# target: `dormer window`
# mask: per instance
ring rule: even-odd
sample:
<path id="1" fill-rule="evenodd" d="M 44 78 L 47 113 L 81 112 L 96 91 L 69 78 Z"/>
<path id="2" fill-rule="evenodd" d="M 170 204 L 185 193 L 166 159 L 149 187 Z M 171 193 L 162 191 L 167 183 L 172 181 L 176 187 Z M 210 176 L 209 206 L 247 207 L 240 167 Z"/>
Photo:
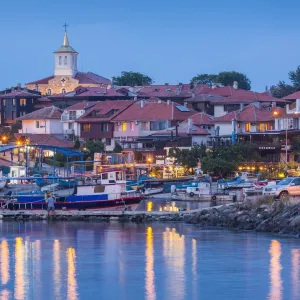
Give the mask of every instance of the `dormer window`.
<path id="1" fill-rule="evenodd" d="M 65 56 L 64 59 L 64 65 L 67 65 L 67 56 Z"/>
<path id="2" fill-rule="evenodd" d="M 63 88 L 61 91 L 63 95 L 64 94 L 66 93 L 66 89 Z"/>
<path id="3" fill-rule="evenodd" d="M 59 56 L 59 65 L 63 64 L 62 63 L 62 58 L 63 57 Z"/>
<path id="4" fill-rule="evenodd" d="M 52 90 L 51 89 L 47 89 L 47 95 L 51 95 L 52 94 Z"/>

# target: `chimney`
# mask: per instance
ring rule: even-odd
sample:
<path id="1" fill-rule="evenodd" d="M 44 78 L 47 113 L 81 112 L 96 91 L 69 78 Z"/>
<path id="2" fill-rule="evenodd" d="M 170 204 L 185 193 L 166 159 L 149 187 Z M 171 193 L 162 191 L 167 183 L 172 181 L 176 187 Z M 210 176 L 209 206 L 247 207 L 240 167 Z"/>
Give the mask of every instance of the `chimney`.
<path id="1" fill-rule="evenodd" d="M 186 102 L 184 102 L 184 106 L 187 107 L 188 105 L 188 103 Z"/>
<path id="2" fill-rule="evenodd" d="M 169 84 L 170 83 L 165 83 L 165 86 L 168 86 Z"/>
<path id="3" fill-rule="evenodd" d="M 192 95 L 192 99 L 195 99 L 195 94 L 193 90 Z"/>
<path id="4" fill-rule="evenodd" d="M 168 98 L 167 103 L 167 105 L 170 105 L 171 102 Z"/>
<path id="5" fill-rule="evenodd" d="M 190 116 L 188 119 L 188 124 L 187 133 L 189 133 L 192 128 L 193 124 L 193 120 Z"/>
<path id="6" fill-rule="evenodd" d="M 276 108 L 276 102 L 272 102 L 271 105 L 272 108 Z"/>
<path id="7" fill-rule="evenodd" d="M 238 83 L 239 82 L 235 81 L 233 83 L 233 87 L 236 91 L 238 88 Z"/>
<path id="8" fill-rule="evenodd" d="M 211 87 L 212 89 L 216 89 L 217 88 L 217 84 L 213 82 Z"/>
<path id="9" fill-rule="evenodd" d="M 137 100 L 137 96 L 134 96 L 134 100 L 136 101 Z"/>
<path id="10" fill-rule="evenodd" d="M 144 106 L 144 102 L 143 98 L 140 102 L 141 108 L 145 107 Z"/>
<path id="11" fill-rule="evenodd" d="M 35 86 L 35 91 L 39 91 L 39 88 L 37 83 Z"/>

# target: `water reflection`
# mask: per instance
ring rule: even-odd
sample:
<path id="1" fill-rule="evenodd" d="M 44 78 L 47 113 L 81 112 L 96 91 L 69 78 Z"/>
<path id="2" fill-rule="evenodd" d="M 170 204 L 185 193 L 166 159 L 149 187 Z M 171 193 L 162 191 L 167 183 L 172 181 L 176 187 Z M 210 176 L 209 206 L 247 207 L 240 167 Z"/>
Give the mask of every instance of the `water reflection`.
<path id="1" fill-rule="evenodd" d="M 146 279 L 145 283 L 146 295 L 146 299 L 149 300 L 156 300 L 155 283 L 154 262 L 154 253 L 153 238 L 153 234 L 152 227 L 148 227 L 147 229 L 146 248 L 146 254 L 145 252 L 146 260 Z"/>
<path id="2" fill-rule="evenodd" d="M 10 295 L 10 291 L 6 289 L 4 290 L 2 290 L 0 294 L 0 300 L 7 300 L 11 298 Z"/>
<path id="3" fill-rule="evenodd" d="M 269 299 L 272 300 L 276 299 L 277 300 L 281 300 L 282 298 L 282 292 L 283 288 L 282 284 L 281 273 L 282 267 L 280 262 L 281 252 L 281 246 L 280 242 L 276 240 L 272 240 L 269 252 L 271 256 L 270 263 L 270 286 Z"/>
<path id="4" fill-rule="evenodd" d="M 60 256 L 60 244 L 59 240 L 54 240 L 53 247 L 53 261 L 54 267 L 53 265 L 54 270 L 53 275 L 54 288 L 55 298 L 57 299 L 61 299 L 60 291 L 61 289 L 61 281 Z"/>
<path id="5" fill-rule="evenodd" d="M 300 292 L 299 288 L 300 278 L 299 279 L 300 271 L 300 250 L 298 249 L 294 249 L 291 251 L 292 269 L 292 288 L 294 299 L 297 299 L 299 296 Z"/>
<path id="6" fill-rule="evenodd" d="M 76 269 L 76 253 L 74 248 L 68 248 L 67 251 L 68 272 L 68 278 L 67 285 L 68 283 L 67 290 L 67 299 L 69 300 L 73 300 L 77 299 L 78 296 L 77 291 Z"/>
<path id="7" fill-rule="evenodd" d="M 8 242 L 5 240 L 4 239 L 1 243 L 1 281 L 2 285 L 6 285 L 8 282 L 10 278 L 9 271 L 9 249 Z"/>
<path id="8" fill-rule="evenodd" d="M 20 299 L 24 299 L 25 297 L 25 282 L 24 275 L 25 277 L 24 270 L 24 247 L 23 240 L 20 236 L 15 239 L 15 281 L 14 294 L 14 298 L 18 300 Z"/>
<path id="9" fill-rule="evenodd" d="M 170 279 L 170 283 L 167 283 L 173 288 L 169 291 L 171 292 L 170 298 L 179 299 L 183 299 L 185 294 L 185 269 L 184 271 L 185 263 L 185 240 L 184 235 L 180 235 L 177 233 L 175 228 L 167 228 L 163 234 L 163 254 L 166 260 L 167 267 L 170 271 L 168 275 Z"/>

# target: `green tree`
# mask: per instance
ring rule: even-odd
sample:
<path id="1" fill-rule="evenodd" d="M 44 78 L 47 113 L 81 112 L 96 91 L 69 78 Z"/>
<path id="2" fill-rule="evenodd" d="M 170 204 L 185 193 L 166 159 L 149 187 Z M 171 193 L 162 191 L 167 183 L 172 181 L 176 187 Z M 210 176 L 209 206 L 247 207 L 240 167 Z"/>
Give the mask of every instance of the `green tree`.
<path id="1" fill-rule="evenodd" d="M 191 84 L 193 84 L 194 85 L 195 83 L 200 84 L 206 84 L 212 86 L 210 85 L 214 82 L 216 82 L 217 75 L 209 74 L 199 74 L 195 76 L 191 79 Z"/>
<path id="2" fill-rule="evenodd" d="M 121 153 L 123 150 L 122 146 L 118 143 L 116 141 L 115 146 L 113 150 L 114 153 Z"/>
<path id="3" fill-rule="evenodd" d="M 94 159 L 94 153 L 103 153 L 105 150 L 105 144 L 100 140 L 87 140 L 83 148 L 87 148 L 89 155 L 92 160 Z"/>
<path id="4" fill-rule="evenodd" d="M 290 81 L 291 81 L 293 86 L 296 90 L 300 90 L 300 67 L 299 65 L 295 71 L 290 71 L 288 74 Z"/>
<path id="5" fill-rule="evenodd" d="M 239 72 L 233 71 L 229 72 L 221 72 L 217 75 L 213 74 L 199 74 L 195 76 L 191 79 L 191 84 L 194 85 L 195 83 L 202 84 L 206 84 L 210 85 L 214 82 L 215 83 L 220 83 L 225 86 L 232 86 L 234 81 L 238 81 L 238 87 L 242 89 L 249 90 L 251 89 L 251 82 L 248 77 L 244 74 Z"/>
<path id="6" fill-rule="evenodd" d="M 270 91 L 272 96 L 278 98 L 282 98 L 295 92 L 296 92 L 296 88 L 293 86 L 288 84 L 283 81 L 279 81 L 279 83 L 270 87 Z"/>
<path id="7" fill-rule="evenodd" d="M 129 72 L 123 71 L 121 74 L 121 76 L 113 77 L 113 84 L 120 86 L 139 86 L 150 85 L 154 83 L 153 79 L 150 77 L 146 75 L 136 72 L 131 71 Z"/>
<path id="8" fill-rule="evenodd" d="M 171 148 L 169 152 L 169 156 L 175 158 L 175 163 L 179 164 L 185 168 L 185 172 L 188 172 L 188 169 L 196 167 L 199 159 L 201 160 L 206 154 L 206 146 L 202 145 L 196 145 L 198 146 L 193 146 L 190 150 L 188 149 Z"/>

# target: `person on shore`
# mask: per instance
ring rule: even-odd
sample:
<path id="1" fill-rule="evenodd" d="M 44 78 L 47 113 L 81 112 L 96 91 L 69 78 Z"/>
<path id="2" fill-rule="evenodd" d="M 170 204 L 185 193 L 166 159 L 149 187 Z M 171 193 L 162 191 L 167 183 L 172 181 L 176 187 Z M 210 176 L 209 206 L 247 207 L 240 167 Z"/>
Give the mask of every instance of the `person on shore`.
<path id="1" fill-rule="evenodd" d="M 55 211 L 55 204 L 54 206 L 55 200 L 54 198 L 50 193 L 47 199 L 47 208 L 48 214 L 49 216 L 51 212 L 54 213 Z"/>

